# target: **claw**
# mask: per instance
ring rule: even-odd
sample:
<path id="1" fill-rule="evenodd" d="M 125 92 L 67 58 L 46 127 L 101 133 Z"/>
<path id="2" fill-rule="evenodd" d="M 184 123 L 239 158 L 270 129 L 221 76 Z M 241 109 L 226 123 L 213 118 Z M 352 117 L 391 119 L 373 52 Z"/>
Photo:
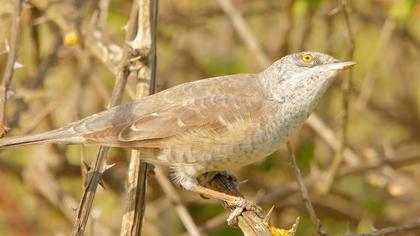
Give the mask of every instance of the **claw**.
<path id="1" fill-rule="evenodd" d="M 237 223 L 237 217 L 245 210 L 254 211 L 257 215 L 261 216 L 262 214 L 262 209 L 254 203 L 247 200 L 243 198 L 239 198 L 237 199 L 231 203 L 231 207 L 232 206 L 236 207 L 230 214 L 227 219 L 228 224 L 231 225 L 236 225 Z"/>
<path id="2" fill-rule="evenodd" d="M 239 207 L 245 208 L 248 204 L 246 203 L 248 203 L 246 199 L 242 198 L 240 198 L 238 197 L 233 203 L 232 201 L 232 205 Z"/>
<path id="3" fill-rule="evenodd" d="M 244 208 L 245 207 L 236 207 L 229 215 L 227 219 L 227 221 L 228 225 L 233 226 L 233 225 L 237 225 L 237 217 L 243 212 Z"/>

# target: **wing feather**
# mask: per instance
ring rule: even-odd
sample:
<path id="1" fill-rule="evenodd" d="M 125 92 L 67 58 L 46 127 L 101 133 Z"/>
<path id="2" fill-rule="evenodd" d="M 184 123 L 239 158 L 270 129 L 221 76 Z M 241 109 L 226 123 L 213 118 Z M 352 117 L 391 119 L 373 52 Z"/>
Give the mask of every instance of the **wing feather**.
<path id="1" fill-rule="evenodd" d="M 266 106 L 267 101 L 259 83 L 254 74 L 245 74 L 213 78 L 179 85 L 146 98 L 113 108 L 105 112 L 87 118 L 71 125 L 77 131 L 86 139 L 87 143 L 126 147 L 146 147 L 159 148 L 164 141 L 173 140 L 173 137 L 187 137 L 192 140 L 195 136 L 200 141 L 200 136 L 211 137 L 212 132 L 225 132 L 228 126 L 233 123 L 245 124 L 245 121 L 264 113 L 260 111 Z"/>
<path id="2" fill-rule="evenodd" d="M 109 129 L 85 135 L 92 143 L 97 142 L 102 142 L 104 134 L 109 138 L 110 134 L 115 137 L 115 142 L 122 143 L 131 144 L 138 147 L 158 147 L 163 140 L 173 137 L 185 137 L 180 139 L 181 141 L 187 137 L 193 141 L 204 142 L 206 138 L 213 139 L 210 137 L 216 137 L 216 133 L 232 129 L 231 124 L 238 123 L 244 123 L 245 120 L 249 120 L 262 109 L 263 104 L 262 100 L 251 97 L 244 97 L 238 98 L 226 95 L 213 95 L 188 100 L 182 103 L 169 106 L 152 113 L 144 115 L 135 120 L 120 126 L 115 126 Z M 111 141 L 108 138 L 107 142 Z"/>

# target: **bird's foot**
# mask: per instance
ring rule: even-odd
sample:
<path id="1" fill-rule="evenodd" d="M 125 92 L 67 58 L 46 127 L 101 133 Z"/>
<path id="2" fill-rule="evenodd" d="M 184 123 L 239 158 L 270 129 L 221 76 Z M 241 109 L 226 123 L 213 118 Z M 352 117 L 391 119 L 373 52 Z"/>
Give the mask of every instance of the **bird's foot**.
<path id="1" fill-rule="evenodd" d="M 242 212 L 246 210 L 249 211 L 254 211 L 257 215 L 262 216 L 262 209 L 254 203 L 250 201 L 240 197 L 237 198 L 237 199 L 227 204 L 230 206 L 235 208 L 230 214 L 227 219 L 228 224 L 231 225 L 236 225 L 237 223 L 237 217 L 242 214 Z"/>

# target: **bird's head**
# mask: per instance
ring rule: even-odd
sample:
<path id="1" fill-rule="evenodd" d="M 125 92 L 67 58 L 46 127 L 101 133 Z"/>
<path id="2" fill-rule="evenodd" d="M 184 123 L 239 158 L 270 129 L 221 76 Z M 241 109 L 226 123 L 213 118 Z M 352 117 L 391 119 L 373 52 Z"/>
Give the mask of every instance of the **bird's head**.
<path id="1" fill-rule="evenodd" d="M 329 55 L 317 52 L 299 52 L 292 54 L 288 55 L 275 62 L 272 66 L 276 69 L 283 79 L 294 79 L 297 77 L 305 79 L 321 79 L 326 80 L 332 78 L 339 72 L 352 66 L 356 63 L 352 61 L 340 61 Z"/>
<path id="2" fill-rule="evenodd" d="M 305 104 L 308 103 L 316 103 L 332 82 L 333 77 L 339 72 L 344 70 L 354 65 L 356 63 L 352 61 L 340 61 L 329 55 L 317 52 L 311 52 L 306 51 L 291 54 L 284 57 L 273 63 L 271 66 L 261 73 L 261 78 L 263 81 L 263 85 L 269 92 L 272 98 L 281 102 L 289 101 L 289 103 L 293 102 Z"/>

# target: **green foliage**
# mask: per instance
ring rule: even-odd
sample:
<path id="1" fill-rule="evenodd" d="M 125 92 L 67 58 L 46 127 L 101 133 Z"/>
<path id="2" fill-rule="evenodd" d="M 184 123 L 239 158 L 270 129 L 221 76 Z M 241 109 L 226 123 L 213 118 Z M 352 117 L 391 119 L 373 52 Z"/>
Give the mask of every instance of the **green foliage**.
<path id="1" fill-rule="evenodd" d="M 273 153 L 262 161 L 262 162 L 258 167 L 262 172 L 266 172 L 274 171 L 282 169 L 282 167 L 279 162 L 278 159 L 279 158 L 278 154 L 274 153 Z"/>
<path id="2" fill-rule="evenodd" d="M 321 0 L 297 0 L 294 2 L 293 9 L 293 13 L 296 15 L 300 16 L 305 14 L 308 10 L 312 10 L 317 8 L 320 4 Z"/>
<path id="3" fill-rule="evenodd" d="M 391 18 L 398 21 L 404 21 L 408 19 L 411 15 L 417 3 L 418 5 L 418 0 L 402 0 L 400 1 L 396 1 L 396 3 L 391 6 L 388 13 Z"/>
<path id="4" fill-rule="evenodd" d="M 300 169 L 304 171 L 309 171 L 311 165 L 315 157 L 315 146 L 312 142 L 308 141 L 300 145 L 297 150 L 296 153 L 297 162 L 299 166 Z"/>
<path id="5" fill-rule="evenodd" d="M 300 216 L 299 225 L 297 228 L 297 230 L 296 235 L 300 236 L 301 235 L 313 235 L 315 231 L 315 228 L 309 217 L 305 215 L 301 215 L 303 216 Z"/>
<path id="6" fill-rule="evenodd" d="M 379 196 L 373 196 L 369 195 L 362 199 L 364 208 L 365 209 L 369 212 L 376 214 L 381 215 L 383 214 L 385 209 L 386 203 L 384 200 L 384 199 Z"/>
<path id="7" fill-rule="evenodd" d="M 226 210 L 219 204 L 213 203 L 210 203 L 206 204 L 191 204 L 188 208 L 190 212 L 196 216 L 195 220 L 197 223 L 204 222 L 210 218 L 215 216 L 224 212 Z"/>
<path id="8" fill-rule="evenodd" d="M 210 73 L 217 75 L 226 75 L 240 73 L 241 69 L 242 69 L 241 64 L 240 64 L 235 60 L 221 60 L 215 59 L 217 60 L 212 59 L 214 60 L 209 60 L 205 63 L 204 67 L 206 67 Z"/>

